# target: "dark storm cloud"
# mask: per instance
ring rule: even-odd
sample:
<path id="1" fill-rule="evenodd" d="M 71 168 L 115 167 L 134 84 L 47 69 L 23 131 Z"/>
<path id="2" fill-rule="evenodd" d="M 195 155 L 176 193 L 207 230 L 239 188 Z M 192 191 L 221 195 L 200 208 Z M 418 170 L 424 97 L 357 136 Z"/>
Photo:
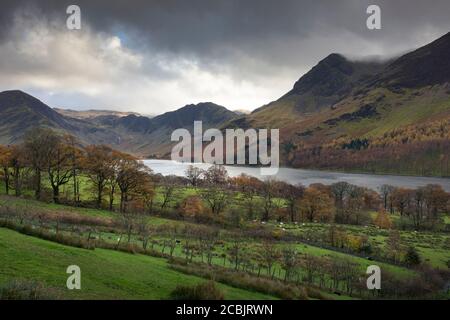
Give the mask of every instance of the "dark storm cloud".
<path id="1" fill-rule="evenodd" d="M 450 30 L 450 1 L 446 0 L 423 1 L 399 0 L 340 0 L 175 0 L 150 0 L 119 1 L 99 0 L 9 1 L 2 1 L 0 14 L 3 37 L 8 27 L 8 15 L 26 4 L 31 4 L 38 7 L 48 15 L 64 16 L 65 8 L 70 4 L 77 4 L 81 7 L 84 21 L 99 31 L 128 33 L 130 45 L 137 47 L 150 47 L 176 54 L 186 54 L 201 55 L 206 58 L 218 58 L 235 50 L 250 53 L 254 45 L 256 55 L 260 55 L 264 45 L 264 54 L 269 58 L 279 49 L 270 45 L 285 40 L 299 42 L 304 39 L 320 34 L 338 35 L 344 31 L 375 41 L 382 41 L 386 46 L 409 37 L 431 26 L 443 30 Z M 383 23 L 383 30 L 376 32 L 370 31 L 365 27 L 366 9 L 369 4 L 378 4 L 382 7 Z M 292 56 L 299 55 L 293 51 Z"/>
<path id="2" fill-rule="evenodd" d="M 65 24 L 67 5 L 76 4 L 81 7 L 83 24 L 89 31 L 91 44 L 96 42 L 95 35 L 106 35 L 105 42 L 111 36 L 119 37 L 123 48 L 131 50 L 140 62 L 130 62 L 126 51 L 120 52 L 121 59 L 139 66 L 139 70 L 122 69 L 125 81 L 147 75 L 164 80 L 173 79 L 177 87 L 182 87 L 186 92 L 201 88 L 207 81 L 203 74 L 197 75 L 200 80 L 195 89 L 192 83 L 187 84 L 177 80 L 179 67 L 186 63 L 192 70 L 196 68 L 201 72 L 224 75 L 223 83 L 229 83 L 228 89 L 230 93 L 245 80 L 248 88 L 254 88 L 255 97 L 265 90 L 273 100 L 289 89 L 295 80 L 328 54 L 338 52 L 353 57 L 378 55 L 392 56 L 425 44 L 450 30 L 450 0 L 419 1 L 409 0 L 180 0 L 136 0 L 132 1 L 88 0 L 56 0 L 52 1 L 32 0 L 2 0 L 0 14 L 0 46 L 18 36 L 14 17 L 20 12 L 34 15 L 34 19 L 59 22 L 47 24 L 56 33 L 66 33 Z M 16 57 L 6 56 L 5 52 L 12 52 L 11 46 L 0 53 L 2 71 L 25 70 L 29 64 L 35 68 L 64 70 L 64 56 L 54 53 L 51 60 L 44 60 L 38 67 L 32 59 L 25 61 L 23 54 Z M 371 31 L 366 28 L 366 10 L 369 4 L 380 5 L 382 12 L 382 30 Z M 215 98 L 214 94 L 202 94 L 191 99 Z M 240 107 L 255 108 L 259 105 L 248 106 L 250 98 Z M 35 82 L 44 83 L 41 70 L 40 76 Z M 251 92 L 247 88 L 244 95 L 251 96 Z M 177 61 L 175 67 L 169 66 L 172 61 Z M 61 67 L 55 66 L 59 60 Z M 234 97 L 239 101 L 239 93 Z"/>

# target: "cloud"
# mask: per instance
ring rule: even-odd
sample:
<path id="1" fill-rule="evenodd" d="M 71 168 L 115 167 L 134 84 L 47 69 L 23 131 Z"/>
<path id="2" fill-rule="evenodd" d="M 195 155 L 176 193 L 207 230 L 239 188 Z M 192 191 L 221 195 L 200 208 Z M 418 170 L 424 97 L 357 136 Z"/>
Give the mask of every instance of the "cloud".
<path id="1" fill-rule="evenodd" d="M 422 45 L 449 31 L 450 3 L 446 0 L 435 0 L 432 6 L 424 1 L 350 0 L 338 1 L 283 0 L 279 1 L 261 0 L 203 0 L 177 1 L 173 0 L 97 1 L 77 0 L 82 12 L 82 31 L 71 31 L 65 28 L 65 10 L 72 1 L 13 1 L 5 0 L 0 11 L 0 90 L 16 88 L 26 90 L 53 106 L 64 106 L 74 108 L 111 108 L 155 114 L 174 109 L 189 103 L 212 101 L 233 109 L 254 109 L 279 97 L 289 90 L 297 79 L 328 54 L 338 52 L 356 58 L 364 56 L 393 56 Z M 383 30 L 370 32 L 365 26 L 365 9 L 372 3 L 381 5 Z"/>

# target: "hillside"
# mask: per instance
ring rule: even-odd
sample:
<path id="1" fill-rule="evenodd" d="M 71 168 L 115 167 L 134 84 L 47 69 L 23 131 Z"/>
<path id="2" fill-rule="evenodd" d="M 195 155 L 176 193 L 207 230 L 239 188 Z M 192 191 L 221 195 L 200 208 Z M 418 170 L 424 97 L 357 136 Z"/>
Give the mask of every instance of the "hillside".
<path id="1" fill-rule="evenodd" d="M 2 263 L 0 267 L 0 285 L 11 279 L 28 279 L 42 283 L 49 288 L 58 296 L 65 299 L 168 299 L 171 291 L 178 285 L 193 285 L 207 280 L 197 277 L 183 274 L 169 268 L 165 259 L 101 249 L 89 250 L 70 247 L 20 234 L 11 230 L 0 228 L 0 259 Z M 219 288 L 223 290 L 227 299 L 273 299 L 272 297 L 262 294 L 219 284 Z M 65 269 L 75 261 L 81 269 L 82 275 L 82 290 L 69 291 L 66 287 L 67 274 Z"/>
<path id="2" fill-rule="evenodd" d="M 63 116 L 53 110 L 37 99 L 21 91 L 16 90 L 0 92 L 0 142 L 5 144 L 17 142 L 32 123 L 36 126 L 44 126 L 53 128 L 57 130 L 65 130 L 69 131 L 75 129 Z"/>

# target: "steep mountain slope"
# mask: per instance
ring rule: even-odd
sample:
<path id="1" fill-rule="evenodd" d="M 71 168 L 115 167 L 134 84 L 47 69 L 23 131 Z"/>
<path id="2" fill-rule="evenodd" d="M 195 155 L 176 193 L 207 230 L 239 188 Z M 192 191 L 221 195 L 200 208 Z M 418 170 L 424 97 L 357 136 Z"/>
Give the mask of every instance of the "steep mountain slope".
<path id="1" fill-rule="evenodd" d="M 62 116 L 37 99 L 19 90 L 8 91 L 0 92 L 0 142 L 6 144 L 13 143 L 19 140 L 30 127 L 41 126 L 49 127 L 58 130 L 65 130 L 69 131 L 75 128 Z"/>
<path id="2" fill-rule="evenodd" d="M 279 128 L 280 132 L 282 160 L 285 165 L 334 169 L 353 169 L 363 171 L 403 172 L 403 167 L 396 167 L 395 171 L 386 167 L 375 168 L 385 160 L 377 158 L 376 153 L 390 159 L 395 156 L 397 161 L 404 160 L 405 173 L 435 174 L 448 175 L 448 160 L 450 152 L 447 144 L 450 140 L 447 121 L 450 117 L 450 32 L 439 39 L 423 47 L 392 61 L 384 63 L 352 62 L 340 55 L 332 54 L 323 60 L 295 84 L 292 90 L 278 100 L 230 123 L 234 127 Z M 403 136 L 399 141 L 387 137 L 398 137 L 397 130 L 407 130 L 411 136 Z M 435 128 L 434 132 L 423 133 L 422 126 Z M 424 172 L 431 168 L 447 168 L 436 172 Z M 352 158 L 352 165 L 347 166 L 343 158 Z M 371 162 L 375 164 L 370 168 L 365 165 Z M 384 141 L 385 147 L 379 145 L 380 140 Z M 414 150 L 416 159 L 410 154 Z"/>
<path id="3" fill-rule="evenodd" d="M 274 103 L 253 112 L 254 113 L 259 113 L 265 110 L 291 104 L 297 113 L 305 113 L 316 112 L 329 107 L 333 105 L 340 100 L 350 94 L 353 88 L 364 81 L 368 77 L 375 74 L 382 69 L 383 64 L 376 62 L 353 62 L 338 54 L 331 54 L 323 60 L 318 63 L 312 70 L 299 79 L 294 85 L 293 89 L 286 94 Z"/>
<path id="4" fill-rule="evenodd" d="M 426 86 L 438 85 L 442 85 L 449 82 L 450 78 L 450 32 L 429 44 L 403 56 L 387 66 L 382 74 L 380 74 L 376 77 L 374 85 L 377 85 L 392 88 L 418 88 Z"/>
<path id="5" fill-rule="evenodd" d="M 275 126 L 282 126 L 287 122 L 306 117 L 310 114 L 315 113 L 332 108 L 338 102 L 349 95 L 356 86 L 360 85 L 369 77 L 374 75 L 384 67 L 384 63 L 378 62 L 351 61 L 338 54 L 331 54 L 320 62 L 307 73 L 297 81 L 292 89 L 278 100 L 271 103 L 256 110 L 249 116 L 245 118 L 256 126 L 268 124 Z"/>
<path id="6" fill-rule="evenodd" d="M 46 127 L 62 133 L 67 133 L 75 136 L 84 144 L 100 144 L 105 143 L 115 145 L 120 141 L 120 137 L 113 131 L 85 120 L 66 117 L 57 112 L 36 98 L 20 90 L 7 91 L 0 92 L 0 143 L 5 144 L 12 144 L 20 142 L 24 135 L 27 131 L 36 127 Z"/>

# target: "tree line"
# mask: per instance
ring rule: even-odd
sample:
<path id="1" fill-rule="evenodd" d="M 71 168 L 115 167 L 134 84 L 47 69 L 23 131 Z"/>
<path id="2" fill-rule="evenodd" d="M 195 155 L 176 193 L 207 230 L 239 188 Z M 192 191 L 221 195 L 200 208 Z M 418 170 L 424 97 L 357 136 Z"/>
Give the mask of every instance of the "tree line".
<path id="1" fill-rule="evenodd" d="M 378 192 L 344 182 L 339 182 L 331 185 L 313 184 L 307 187 L 300 184 L 294 185 L 273 179 L 260 180 L 245 174 L 230 178 L 224 166 L 213 165 L 205 171 L 193 166 L 188 167 L 183 177 L 156 175 L 137 158 L 104 145 L 91 145 L 83 147 L 73 136 L 59 134 L 49 129 L 40 128 L 29 131 L 20 145 L 0 146 L 0 176 L 3 180 L 6 194 L 13 192 L 18 197 L 26 190 L 33 190 L 35 199 L 41 200 L 46 194 L 43 181 L 47 180 L 50 190 L 50 198 L 56 203 L 71 201 L 76 205 L 89 205 L 85 194 L 90 193 L 92 200 L 91 205 L 100 208 L 105 207 L 113 211 L 117 202 L 119 212 L 138 211 L 152 213 L 155 209 L 178 218 L 187 218 L 204 222 L 225 220 L 238 227 L 242 220 L 275 220 L 285 222 L 313 222 L 364 225 L 372 222 L 369 211 L 378 211 L 375 223 L 381 228 L 389 229 L 394 226 L 390 215 L 399 214 L 401 228 L 433 228 L 440 225 L 443 214 L 448 212 L 450 195 L 439 185 L 430 185 L 415 189 L 397 188 L 388 185 L 382 186 Z M 183 196 L 179 191 L 188 186 L 197 191 Z M 72 194 L 61 195 L 62 186 Z M 155 208 L 155 197 L 158 193 L 159 208 Z"/>
<path id="2" fill-rule="evenodd" d="M 12 190 L 16 196 L 21 196 L 25 190 L 29 189 L 33 190 L 35 199 L 42 200 L 45 195 L 44 179 L 46 179 L 51 189 L 51 198 L 56 203 L 60 203 L 62 199 L 60 192 L 63 186 L 69 185 L 72 190 L 72 200 L 75 205 L 81 203 L 81 189 L 83 182 L 81 177 L 85 177 L 90 182 L 91 188 L 90 192 L 95 195 L 95 205 L 99 208 L 103 205 L 104 197 L 108 195 L 109 207 L 112 211 L 116 196 L 120 197 L 120 211 L 126 211 L 128 205 L 136 205 L 145 206 L 154 193 L 153 184 L 151 178 L 151 170 L 136 158 L 128 154 L 120 152 L 104 145 L 91 145 L 84 147 L 72 136 L 59 134 L 53 130 L 42 128 L 37 128 L 26 133 L 21 144 L 6 146 L 0 146 L 0 176 L 4 183 L 5 193 L 9 194 Z"/>

